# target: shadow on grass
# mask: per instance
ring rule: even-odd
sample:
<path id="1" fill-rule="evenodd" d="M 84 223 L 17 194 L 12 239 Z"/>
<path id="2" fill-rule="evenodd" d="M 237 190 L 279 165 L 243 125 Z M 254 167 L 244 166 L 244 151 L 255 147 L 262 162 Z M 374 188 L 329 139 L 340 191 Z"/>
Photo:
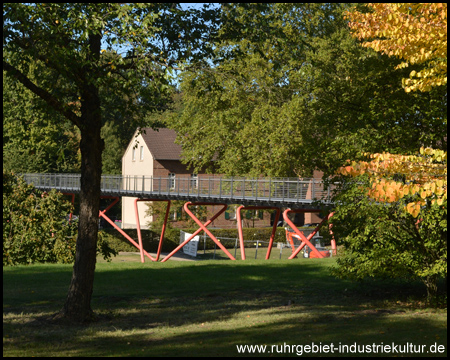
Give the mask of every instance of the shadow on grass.
<path id="1" fill-rule="evenodd" d="M 5 346 L 13 352 L 23 346 L 31 351 L 27 355 L 65 354 L 69 355 L 164 356 L 239 356 L 236 345 L 241 344 L 326 344 L 368 344 L 385 342 L 429 344 L 446 339 L 446 331 L 438 314 L 423 312 L 415 313 L 403 305 L 412 296 L 423 296 L 426 290 L 420 284 L 397 281 L 375 281 L 358 284 L 332 278 L 327 271 L 333 259 L 317 260 L 308 259 L 297 261 L 210 262 L 206 261 L 184 263 L 124 264 L 102 264 L 97 266 L 92 306 L 100 316 L 100 321 L 87 326 L 46 325 L 44 330 L 34 318 L 59 310 L 65 298 L 71 274 L 71 266 L 47 265 L 4 269 L 4 330 L 9 336 Z M 287 352 L 271 354 L 297 356 L 298 350 Z M 40 344 L 52 344 L 50 348 Z"/>

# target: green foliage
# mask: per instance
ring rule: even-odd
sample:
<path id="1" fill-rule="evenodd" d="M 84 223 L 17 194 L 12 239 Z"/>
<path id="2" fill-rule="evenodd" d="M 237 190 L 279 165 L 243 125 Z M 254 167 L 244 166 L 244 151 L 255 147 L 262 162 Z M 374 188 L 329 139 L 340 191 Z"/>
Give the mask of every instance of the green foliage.
<path id="1" fill-rule="evenodd" d="M 129 242 L 126 238 L 114 229 L 106 229 L 99 231 L 99 239 L 101 239 L 111 248 L 116 252 L 135 252 L 139 251 L 136 247 Z M 160 232 L 146 229 L 141 230 L 144 251 L 156 253 L 158 248 L 160 237 Z M 162 249 L 163 252 L 170 252 L 178 246 L 179 242 L 179 229 L 170 229 L 166 231 Z M 123 231 L 138 243 L 137 229 L 124 229 Z"/>
<path id="2" fill-rule="evenodd" d="M 388 204 L 384 203 L 375 203 L 366 196 L 362 182 L 369 182 L 363 177 L 358 177 L 358 183 L 348 184 L 346 189 L 337 195 L 335 199 L 336 203 L 335 214 L 331 219 L 333 232 L 338 244 L 344 245 L 344 255 L 338 258 L 337 265 L 333 271 L 334 275 L 355 280 L 359 280 L 369 277 L 378 277 L 393 278 L 397 277 L 421 279 L 427 287 L 430 302 L 436 295 L 438 278 L 447 277 L 447 207 L 446 203 L 442 206 L 429 202 L 421 211 L 421 217 L 419 221 L 410 214 L 404 211 L 402 202 Z"/>
<path id="3" fill-rule="evenodd" d="M 181 85 L 185 107 L 181 116 L 173 116 L 167 124 L 179 133 L 178 141 L 183 147 L 184 160 L 198 170 L 205 167 L 212 171 L 234 175 L 309 176 L 315 168 L 323 170 L 327 176 L 349 158 L 355 159 L 361 152 L 380 152 L 384 151 L 410 153 L 424 144 L 438 148 L 445 146 L 443 136 L 446 132 L 446 90 L 441 88 L 426 94 L 406 94 L 401 86 L 401 79 L 407 73 L 393 69 L 400 61 L 364 48 L 352 37 L 343 16 L 346 4 L 234 4 L 225 7 L 221 42 L 217 46 L 214 66 L 183 74 Z"/>
<path id="4" fill-rule="evenodd" d="M 53 190 L 48 193 L 43 193 L 12 173 L 3 172 L 3 265 L 29 264 L 38 262 L 59 263 L 70 263 L 74 261 L 77 230 L 77 221 L 68 222 L 68 215 L 72 210 L 72 206 L 62 194 Z M 107 259 L 116 254 L 104 241 L 99 241 L 97 252 L 102 254 Z"/>
<path id="5" fill-rule="evenodd" d="M 80 155 L 78 150 L 79 132 L 55 110 L 46 107 L 44 101 L 27 89 L 20 83 L 6 76 L 3 72 L 3 170 L 21 173 L 48 172 L 52 173 L 73 172 L 78 172 L 80 168 Z"/>
<path id="6" fill-rule="evenodd" d="M 179 227 L 190 227 L 196 224 L 194 220 L 184 211 L 184 207 L 185 201 L 171 201 L 169 217 L 167 224 L 168 229 L 172 228 L 172 224 L 170 220 L 176 219 L 178 223 Z M 148 202 L 147 207 L 146 216 L 153 216 L 153 221 L 148 223 L 149 228 L 155 231 L 160 231 L 164 222 L 167 206 L 166 202 Z M 196 206 L 189 208 L 200 221 L 206 221 L 207 210 L 207 206 Z"/>

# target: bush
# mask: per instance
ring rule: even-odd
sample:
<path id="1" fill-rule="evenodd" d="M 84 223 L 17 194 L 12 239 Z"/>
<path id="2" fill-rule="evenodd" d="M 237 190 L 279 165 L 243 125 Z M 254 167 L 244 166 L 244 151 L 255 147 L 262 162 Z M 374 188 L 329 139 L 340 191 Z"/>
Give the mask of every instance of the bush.
<path id="1" fill-rule="evenodd" d="M 339 193 L 336 202 L 335 214 L 331 219 L 333 226 L 333 232 L 339 244 L 344 246 L 344 252 L 337 262 L 331 273 L 341 278 L 360 280 L 370 277 L 377 278 L 410 278 L 422 280 L 427 288 L 427 300 L 433 302 L 438 290 L 438 279 L 447 277 L 447 200 L 441 205 L 433 204 L 428 200 L 421 210 L 420 217 L 416 218 L 404 210 L 405 204 L 400 201 L 388 204 L 372 202 L 366 195 L 366 190 L 358 183 Z"/>
<path id="2" fill-rule="evenodd" d="M 38 262 L 61 263 L 74 263 L 76 245 L 77 225 L 76 221 L 69 222 L 66 217 L 73 209 L 72 204 L 65 199 L 62 194 L 54 190 L 47 193 L 39 191 L 12 173 L 3 173 L 3 265 L 29 264 Z M 97 252 L 102 253 L 105 258 L 109 259 L 115 252 L 103 241 L 99 238 Z"/>
<path id="3" fill-rule="evenodd" d="M 121 234 L 116 229 L 104 229 L 99 232 L 99 238 L 101 237 L 108 245 L 112 249 L 117 252 L 135 252 L 139 250 L 132 244 Z M 148 252 L 156 252 L 159 244 L 160 234 L 153 231 L 143 229 L 141 232 L 144 250 Z M 170 252 L 178 246 L 179 242 L 179 229 L 168 229 L 165 233 L 165 237 L 162 249 L 163 252 Z M 122 229 L 125 233 L 138 243 L 137 229 Z"/>

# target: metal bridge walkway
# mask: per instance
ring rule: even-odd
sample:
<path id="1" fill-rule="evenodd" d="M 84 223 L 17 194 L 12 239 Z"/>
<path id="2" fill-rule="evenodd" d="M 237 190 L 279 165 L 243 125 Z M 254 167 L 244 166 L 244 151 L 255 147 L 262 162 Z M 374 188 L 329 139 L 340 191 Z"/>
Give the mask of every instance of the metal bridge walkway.
<path id="1" fill-rule="evenodd" d="M 290 220 L 288 214 L 302 212 L 320 212 L 320 204 L 329 204 L 331 188 L 325 190 L 323 182 L 315 179 L 281 178 L 260 178 L 256 179 L 229 177 L 222 177 L 202 175 L 197 177 L 186 176 L 170 177 L 126 176 L 118 175 L 103 175 L 101 181 L 101 195 L 116 198 L 105 210 L 99 211 L 99 217 L 103 217 L 107 221 L 140 250 L 141 262 L 144 263 L 144 255 L 153 261 L 159 261 L 171 200 L 185 200 L 184 211 L 201 227 L 161 261 L 166 261 L 183 247 L 199 233 L 203 231 L 224 251 L 231 260 L 236 260 L 206 227 L 226 209 L 228 204 L 242 204 L 237 210 L 239 219 L 241 209 L 252 208 L 271 208 L 277 211 L 267 252 L 265 259 L 269 259 L 274 239 L 275 232 L 282 207 L 288 208 L 283 212 L 283 218 L 294 231 L 302 243 L 288 259 L 294 259 L 303 246 L 309 246 L 318 258 L 325 257 L 309 242 L 318 230 L 319 226 L 306 238 Z M 146 200 L 157 201 L 167 201 L 167 206 L 156 258 L 154 258 L 144 250 L 140 228 L 137 202 Z M 32 184 L 38 189 L 47 191 L 55 189 L 65 193 L 79 193 L 81 174 L 22 174 L 26 182 Z M 105 214 L 123 196 L 135 197 L 134 206 L 135 210 L 138 238 L 138 243 L 110 220 Z M 213 202 L 224 206 L 207 221 L 203 224 L 189 209 L 190 205 L 211 205 Z M 245 260 L 245 249 L 241 221 L 237 221 L 242 259 Z M 329 213 L 322 221 L 326 221 L 333 213 Z"/>
<path id="2" fill-rule="evenodd" d="M 101 190 L 103 196 L 108 196 L 147 198 L 166 200 L 181 200 L 193 202 L 204 202 L 234 204 L 239 204 L 251 206 L 274 206 L 295 209 L 316 207 L 314 203 L 330 204 L 330 197 L 331 188 L 324 189 L 323 181 L 311 178 L 306 179 L 292 178 L 249 178 L 200 175 L 196 178 L 189 176 L 165 177 L 110 175 L 102 175 Z M 38 189 L 47 191 L 54 189 L 64 192 L 80 193 L 80 174 L 21 174 L 27 183 L 32 184 Z"/>

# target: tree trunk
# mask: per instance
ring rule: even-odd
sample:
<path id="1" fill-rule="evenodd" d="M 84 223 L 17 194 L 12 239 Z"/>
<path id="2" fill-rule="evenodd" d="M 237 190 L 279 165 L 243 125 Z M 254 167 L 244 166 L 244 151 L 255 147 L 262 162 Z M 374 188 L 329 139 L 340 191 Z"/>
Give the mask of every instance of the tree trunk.
<path id="1" fill-rule="evenodd" d="M 90 305 L 93 289 L 98 233 L 98 228 L 100 197 L 101 193 L 100 189 L 102 165 L 102 155 L 104 143 L 100 135 L 101 121 L 100 103 L 97 90 L 93 86 L 82 102 L 82 122 L 80 147 L 81 153 L 81 184 L 79 224 L 75 260 L 71 282 L 67 298 L 61 314 L 66 319 L 77 322 L 88 322 L 92 320 L 94 315 Z"/>
<path id="2" fill-rule="evenodd" d="M 438 279 L 439 279 L 438 275 L 428 275 L 424 280 L 425 286 L 426 284 L 427 294 L 427 302 L 429 305 L 433 305 L 436 303 L 438 291 Z"/>

